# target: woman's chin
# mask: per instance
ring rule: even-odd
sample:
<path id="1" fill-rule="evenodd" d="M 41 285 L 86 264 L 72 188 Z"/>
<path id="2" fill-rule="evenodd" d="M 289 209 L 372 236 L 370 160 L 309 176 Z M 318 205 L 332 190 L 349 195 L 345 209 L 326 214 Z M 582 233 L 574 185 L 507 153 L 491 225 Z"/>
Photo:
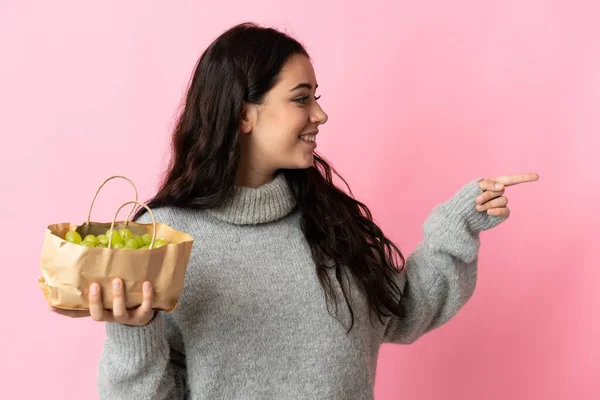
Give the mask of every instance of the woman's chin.
<path id="1" fill-rule="evenodd" d="M 307 169 L 305 168 L 310 168 L 314 163 L 314 155 L 312 152 L 309 156 L 305 157 L 305 159 L 300 168 Z"/>
<path id="2" fill-rule="evenodd" d="M 312 167 L 314 163 L 314 155 L 311 154 L 310 156 L 306 156 L 301 159 L 298 160 L 288 167 L 286 168 L 289 169 L 306 169 Z"/>

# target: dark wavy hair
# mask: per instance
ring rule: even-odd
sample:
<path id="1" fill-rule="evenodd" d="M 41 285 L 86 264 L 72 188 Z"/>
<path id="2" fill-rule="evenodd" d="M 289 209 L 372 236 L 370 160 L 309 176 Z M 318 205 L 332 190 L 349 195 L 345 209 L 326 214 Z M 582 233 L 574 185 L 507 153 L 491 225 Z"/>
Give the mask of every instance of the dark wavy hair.
<path id="1" fill-rule="evenodd" d="M 224 32 L 209 46 L 199 59 L 190 82 L 184 106 L 173 133 L 171 162 L 158 192 L 147 204 L 152 208 L 167 206 L 186 208 L 206 209 L 218 207 L 231 195 L 240 158 L 239 129 L 243 103 L 262 104 L 266 94 L 278 82 L 280 71 L 294 55 L 310 56 L 298 41 L 275 29 L 261 27 L 251 23 L 243 23 Z M 394 315 L 404 316 L 400 301 L 403 293 L 397 284 L 397 276 L 405 264 L 404 256 L 375 223 L 367 206 L 353 198 L 351 191 L 347 194 L 335 186 L 332 180 L 332 172 L 343 179 L 321 156 L 315 154 L 313 167 L 305 169 L 281 169 L 292 191 L 301 215 L 301 227 L 311 250 L 320 282 L 325 291 L 329 313 L 332 300 L 337 313 L 338 303 L 328 271 L 333 268 L 350 315 L 349 333 L 355 322 L 349 294 L 348 273 L 354 279 L 367 301 L 371 311 L 383 322 L 383 317 Z M 136 212 L 135 220 L 146 211 L 143 207 Z"/>

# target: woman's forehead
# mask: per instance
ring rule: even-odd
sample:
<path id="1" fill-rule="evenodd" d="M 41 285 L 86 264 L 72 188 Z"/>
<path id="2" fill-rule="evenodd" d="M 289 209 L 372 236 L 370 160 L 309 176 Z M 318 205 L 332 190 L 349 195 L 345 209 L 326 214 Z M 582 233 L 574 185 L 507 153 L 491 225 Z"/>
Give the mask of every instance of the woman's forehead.
<path id="1" fill-rule="evenodd" d="M 278 86 L 282 86 L 284 89 L 293 90 L 299 85 L 308 84 L 313 88 L 315 88 L 317 84 L 314 70 L 312 64 L 308 58 L 301 55 L 293 57 L 282 69 Z"/>

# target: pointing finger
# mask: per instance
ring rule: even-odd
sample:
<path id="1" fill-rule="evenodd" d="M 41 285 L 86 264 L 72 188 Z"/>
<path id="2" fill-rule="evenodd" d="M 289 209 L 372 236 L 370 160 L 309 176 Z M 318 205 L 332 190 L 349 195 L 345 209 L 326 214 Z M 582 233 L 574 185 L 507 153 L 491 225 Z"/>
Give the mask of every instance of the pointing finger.
<path id="1" fill-rule="evenodd" d="M 511 186 L 523 183 L 536 181 L 539 179 L 539 175 L 536 173 L 529 173 L 527 174 L 514 174 L 495 178 L 494 180 L 506 186 Z"/>

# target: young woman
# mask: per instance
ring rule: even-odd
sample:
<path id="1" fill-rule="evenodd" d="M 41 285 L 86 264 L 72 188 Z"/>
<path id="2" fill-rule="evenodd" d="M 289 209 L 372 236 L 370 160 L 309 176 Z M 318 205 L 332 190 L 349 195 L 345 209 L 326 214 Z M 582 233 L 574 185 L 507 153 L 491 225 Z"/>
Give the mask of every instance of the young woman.
<path id="1" fill-rule="evenodd" d="M 452 199 L 437 206 L 424 224 L 424 242 L 406 259 L 373 221 L 367 207 L 332 184 L 332 169 L 315 151 L 320 127 L 329 119 L 318 103 L 316 76 L 304 46 L 282 32 L 244 23 L 225 32 L 213 42 L 198 61 L 173 138 L 173 158 L 162 187 L 149 203 L 160 221 L 191 234 L 195 239 L 180 305 L 172 314 L 151 311 L 152 287 L 146 284 L 143 304 L 135 310 L 126 309 L 122 281 L 115 279 L 113 311 L 103 310 L 98 284 L 90 286 L 90 312 L 55 311 L 70 316 L 89 316 L 98 321 L 106 321 L 107 338 L 99 369 L 99 392 L 102 399 L 372 399 L 378 349 L 383 342 L 410 343 L 450 319 L 471 296 L 475 286 L 480 232 L 501 223 L 509 214 L 503 187 L 538 179 L 537 174 L 516 175 L 472 181 L 459 190 Z M 139 222 L 151 222 L 142 209 L 137 216 Z"/>

